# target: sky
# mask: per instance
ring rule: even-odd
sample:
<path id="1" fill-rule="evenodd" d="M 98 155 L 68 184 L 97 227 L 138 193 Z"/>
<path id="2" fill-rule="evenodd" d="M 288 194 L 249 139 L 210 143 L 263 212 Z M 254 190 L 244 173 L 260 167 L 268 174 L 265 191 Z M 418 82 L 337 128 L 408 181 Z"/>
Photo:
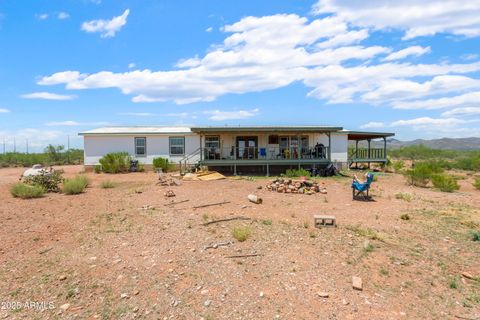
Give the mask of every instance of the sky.
<path id="1" fill-rule="evenodd" d="M 480 1 L 434 0 L 374 0 L 368 1 L 344 0 L 288 1 L 156 0 L 58 0 L 28 1 L 0 0 L 0 142 L 5 141 L 5 149 L 12 152 L 15 140 L 16 151 L 25 151 L 28 139 L 29 151 L 39 151 L 49 143 L 66 145 L 69 138 L 71 147 L 83 148 L 78 132 L 103 126 L 142 125 L 332 125 L 354 130 L 393 132 L 401 140 L 480 136 Z"/>

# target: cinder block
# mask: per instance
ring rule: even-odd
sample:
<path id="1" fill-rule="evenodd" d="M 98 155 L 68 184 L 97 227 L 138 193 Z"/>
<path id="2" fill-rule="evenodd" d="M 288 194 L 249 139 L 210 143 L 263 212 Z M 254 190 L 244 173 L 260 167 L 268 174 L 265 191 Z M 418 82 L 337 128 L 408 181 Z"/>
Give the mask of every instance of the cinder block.
<path id="1" fill-rule="evenodd" d="M 316 228 L 325 227 L 336 227 L 336 218 L 335 216 L 321 215 L 314 215 L 314 224 Z"/>

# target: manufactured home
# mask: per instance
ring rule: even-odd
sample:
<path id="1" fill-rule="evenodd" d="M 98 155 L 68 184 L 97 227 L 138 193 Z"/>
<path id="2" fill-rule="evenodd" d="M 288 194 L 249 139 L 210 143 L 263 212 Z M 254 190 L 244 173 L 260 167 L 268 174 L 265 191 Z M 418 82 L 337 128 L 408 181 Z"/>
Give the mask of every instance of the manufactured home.
<path id="1" fill-rule="evenodd" d="M 385 163 L 387 159 L 386 140 L 394 133 L 357 131 L 345 130 L 341 127 L 327 126 L 259 126 L 237 127 L 231 126 L 179 127 L 155 127 L 106 127 L 78 133 L 84 137 L 84 161 L 86 169 L 93 168 L 105 154 L 113 152 L 127 152 L 147 167 L 151 166 L 154 158 L 161 157 L 179 165 L 182 172 L 193 166 L 206 166 L 212 169 L 231 174 L 243 174 L 262 173 L 267 175 L 280 173 L 289 168 L 323 168 L 333 163 L 337 168 L 345 168 L 357 163 Z M 381 148 L 372 148 L 372 140 L 379 140 L 383 142 Z"/>

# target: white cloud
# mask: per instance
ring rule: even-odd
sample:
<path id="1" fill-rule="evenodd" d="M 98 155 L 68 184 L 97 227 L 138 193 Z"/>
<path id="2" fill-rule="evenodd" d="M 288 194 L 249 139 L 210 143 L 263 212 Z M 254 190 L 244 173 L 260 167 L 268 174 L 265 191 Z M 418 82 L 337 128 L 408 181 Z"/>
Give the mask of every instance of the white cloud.
<path id="1" fill-rule="evenodd" d="M 0 113 L 8 113 L 11 111 L 9 109 L 1 108 L 0 109 Z"/>
<path id="2" fill-rule="evenodd" d="M 475 60 L 479 57 L 478 54 L 465 54 L 461 56 L 461 59 L 469 61 L 471 60 Z"/>
<path id="3" fill-rule="evenodd" d="M 256 116 L 258 114 L 259 110 L 258 108 L 254 108 L 256 109 L 248 110 L 229 111 L 215 110 L 207 110 L 202 113 L 209 115 L 210 115 L 209 120 L 216 121 L 231 120 L 244 119 Z"/>
<path id="4" fill-rule="evenodd" d="M 468 121 L 464 120 L 455 118 L 438 118 L 422 117 L 419 118 L 412 119 L 406 120 L 399 120 L 391 123 L 391 126 L 395 127 L 398 126 L 411 126 L 415 127 L 438 126 L 452 126 L 465 123 Z"/>
<path id="5" fill-rule="evenodd" d="M 32 93 L 26 94 L 21 95 L 21 98 L 28 99 L 34 99 L 53 100 L 72 100 L 76 98 L 76 96 L 74 95 L 66 95 L 58 94 L 47 92 L 36 92 Z"/>
<path id="6" fill-rule="evenodd" d="M 468 106 L 477 105 L 480 100 L 480 91 L 475 91 L 456 96 L 450 97 L 446 97 L 431 99 L 414 101 L 398 102 L 394 103 L 393 107 L 397 109 L 435 109 L 450 108 L 462 106 Z"/>
<path id="7" fill-rule="evenodd" d="M 128 66 L 129 69 L 132 69 L 136 67 L 136 64 L 134 63 L 129 63 Z"/>
<path id="8" fill-rule="evenodd" d="M 212 32 L 213 30 L 213 28 L 211 27 L 209 27 L 204 30 L 207 32 Z"/>
<path id="9" fill-rule="evenodd" d="M 383 128 L 385 127 L 385 123 L 381 122 L 369 122 L 360 126 L 361 129 L 370 129 L 379 128 Z"/>
<path id="10" fill-rule="evenodd" d="M 61 20 L 68 19 L 70 17 L 69 13 L 65 12 L 60 12 L 57 14 L 57 18 Z"/>
<path id="11" fill-rule="evenodd" d="M 144 117 L 151 116 L 155 115 L 153 113 L 143 112 L 125 112 L 121 113 L 117 113 L 120 115 L 129 116 L 135 116 Z"/>
<path id="12" fill-rule="evenodd" d="M 48 19 L 49 15 L 46 13 L 41 13 L 43 14 L 38 14 L 34 15 L 38 18 L 37 19 L 41 20 L 45 20 Z"/>
<path id="13" fill-rule="evenodd" d="M 400 60 L 405 58 L 409 56 L 420 56 L 431 52 L 431 48 L 429 47 L 413 46 L 406 48 L 392 53 L 385 58 L 384 57 L 383 61 L 387 61 Z"/>
<path id="14" fill-rule="evenodd" d="M 442 117 L 462 116 L 469 116 L 480 115 L 480 107 L 467 107 L 463 108 L 457 108 L 441 113 Z"/>
<path id="15" fill-rule="evenodd" d="M 66 144 L 67 138 L 67 133 L 55 130 L 43 130 L 32 128 L 26 128 L 13 131 L 0 130 L 0 138 L 2 141 L 5 140 L 7 147 L 7 151 L 13 151 L 14 139 L 16 143 L 16 150 L 21 152 L 26 150 L 26 141 L 28 140 L 29 151 L 39 151 L 49 144 L 57 144 L 59 143 Z M 71 137 L 77 136 L 72 134 Z"/>
<path id="16" fill-rule="evenodd" d="M 80 122 L 69 120 L 65 120 L 67 121 L 63 121 L 49 122 L 45 123 L 46 126 L 102 126 L 111 125 L 111 123 L 109 122 Z"/>
<path id="17" fill-rule="evenodd" d="M 412 109 L 417 108 L 432 108 L 428 103 L 451 96 L 468 94 L 480 88 L 480 79 L 474 78 L 480 70 L 480 62 L 474 61 L 467 63 L 452 64 L 444 62 L 427 64 L 396 60 L 430 52 L 430 47 L 418 45 L 395 51 L 391 48 L 375 45 L 371 40 L 368 46 L 362 43 L 374 31 L 367 26 L 359 28 L 348 24 L 343 16 L 324 16 L 312 20 L 292 14 L 280 14 L 263 17 L 246 17 L 235 23 L 224 26 L 221 30 L 227 34 L 222 44 L 212 46 L 204 56 L 196 56 L 180 60 L 175 66 L 180 69 L 154 71 L 147 69 L 119 73 L 104 71 L 88 74 L 73 70 L 58 72 L 38 80 L 39 85 L 54 85 L 63 84 L 69 90 L 117 88 L 124 94 L 132 96 L 133 102 L 158 102 L 173 101 L 178 104 L 187 104 L 201 101 L 210 102 L 223 95 L 265 91 L 284 87 L 299 81 L 310 89 L 308 96 L 323 100 L 329 104 L 361 102 L 396 108 Z"/>
<path id="18" fill-rule="evenodd" d="M 131 10 L 126 9 L 122 15 L 114 17 L 110 20 L 101 20 L 103 19 L 89 21 L 82 23 L 81 30 L 92 33 L 99 32 L 102 38 L 114 37 L 117 32 L 127 23 L 127 18 Z"/>
<path id="19" fill-rule="evenodd" d="M 314 7 L 313 12 L 317 14 L 334 14 L 341 19 L 359 27 L 370 27 L 379 30 L 397 29 L 405 31 L 404 39 L 409 39 L 421 36 L 430 36 L 439 33 L 447 33 L 471 37 L 480 35 L 480 1 L 439 0 L 401 0 L 383 0 L 367 1 L 345 0 L 320 0 Z"/>

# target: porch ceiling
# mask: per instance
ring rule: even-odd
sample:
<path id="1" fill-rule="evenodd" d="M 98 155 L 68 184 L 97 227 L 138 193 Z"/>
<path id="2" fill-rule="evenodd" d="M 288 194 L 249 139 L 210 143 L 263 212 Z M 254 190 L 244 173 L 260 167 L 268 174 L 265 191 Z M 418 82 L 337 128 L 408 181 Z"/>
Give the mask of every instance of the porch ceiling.
<path id="1" fill-rule="evenodd" d="M 191 130 L 192 132 L 201 133 L 252 133 L 259 132 L 266 133 L 264 132 L 273 133 L 291 133 L 324 132 L 334 132 L 339 131 L 343 129 L 342 127 L 324 126 L 250 126 L 248 127 L 192 127 Z"/>
<path id="2" fill-rule="evenodd" d="M 348 134 L 348 140 L 359 140 L 376 139 L 381 138 L 394 136 L 395 134 L 394 133 L 376 132 L 369 132 L 353 131 L 349 131 Z"/>

